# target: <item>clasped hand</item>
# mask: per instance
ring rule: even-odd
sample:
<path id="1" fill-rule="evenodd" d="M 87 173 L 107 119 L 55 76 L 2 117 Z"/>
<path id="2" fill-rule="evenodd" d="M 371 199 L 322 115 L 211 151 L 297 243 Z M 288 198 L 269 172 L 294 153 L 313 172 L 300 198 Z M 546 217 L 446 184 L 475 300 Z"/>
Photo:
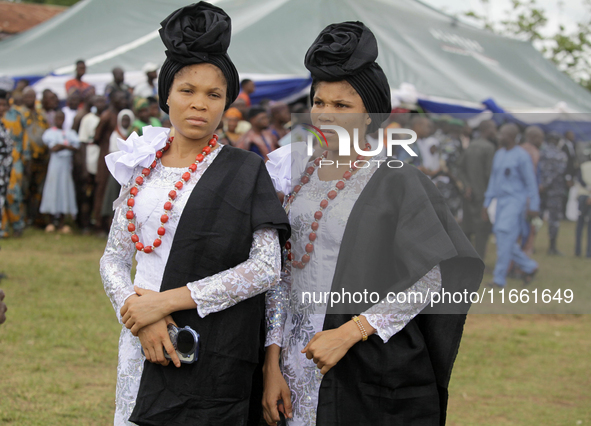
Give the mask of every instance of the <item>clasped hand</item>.
<path id="1" fill-rule="evenodd" d="M 134 336 L 138 335 L 139 330 L 166 317 L 170 313 L 165 311 L 161 293 L 134 286 L 134 289 L 139 297 L 134 296 L 130 296 L 120 310 L 123 324 L 130 330 Z"/>
<path id="2" fill-rule="evenodd" d="M 169 360 L 164 357 L 164 350 L 170 355 L 171 359 L 176 367 L 180 367 L 180 362 L 168 334 L 167 327 L 169 323 L 175 324 L 171 316 L 163 309 L 162 294 L 160 293 L 134 286 L 136 294 L 129 297 L 120 311 L 123 324 L 131 331 L 133 335 L 139 337 L 140 342 L 147 360 L 153 363 L 157 363 L 165 366 L 169 364 Z"/>
<path id="3" fill-rule="evenodd" d="M 360 335 L 356 325 L 349 322 L 336 329 L 329 330 L 318 332 L 314 336 L 301 352 L 305 354 L 307 358 L 312 360 L 320 370 L 321 374 L 325 374 L 341 360 L 352 346 L 360 340 Z"/>

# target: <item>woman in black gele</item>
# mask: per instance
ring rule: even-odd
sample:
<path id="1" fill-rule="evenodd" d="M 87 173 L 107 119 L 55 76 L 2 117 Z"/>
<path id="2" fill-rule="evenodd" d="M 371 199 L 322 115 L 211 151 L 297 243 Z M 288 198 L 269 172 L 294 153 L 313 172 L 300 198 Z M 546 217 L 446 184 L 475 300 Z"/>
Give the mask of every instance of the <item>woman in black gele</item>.
<path id="1" fill-rule="evenodd" d="M 167 49 L 158 84 L 160 106 L 169 116 L 174 129 L 174 138 L 166 128 L 144 127 L 142 136 L 132 135 L 125 141 L 119 140 L 120 151 L 107 157 L 108 169 L 122 185 L 121 195 L 115 202 L 116 212 L 101 266 L 104 287 L 123 326 L 120 339 L 115 425 L 245 425 L 247 421 L 255 372 L 262 344 L 266 290 L 276 284 L 281 265 L 280 248 L 289 236 L 289 224 L 262 160 L 255 154 L 218 143 L 214 133 L 224 111 L 235 99 L 239 92 L 238 73 L 226 52 L 230 42 L 231 22 L 223 10 L 203 1 L 177 10 L 161 23 L 160 35 Z M 189 326 L 200 335 L 198 358 L 194 363 L 180 363 L 166 329 L 171 322 L 181 327 Z M 133 283 L 130 276 L 134 253 L 138 264 Z M 165 358 L 164 351 L 170 355 L 171 362 Z M 260 394 L 255 404 L 260 407 Z"/>
<path id="2" fill-rule="evenodd" d="M 391 111 L 389 83 L 381 68 L 375 61 L 378 53 L 376 40 L 372 32 L 359 21 L 328 25 L 306 53 L 305 64 L 313 76 L 311 117 L 313 126 L 337 125 L 348 130 L 353 142 L 353 129 L 359 129 L 360 146 L 367 151 L 359 156 L 352 148 L 349 156 L 339 154 L 339 137 L 334 131 L 324 131 L 329 146 L 318 158 L 302 156 L 296 143 L 271 153 L 267 165 L 276 184 L 289 174 L 288 168 L 305 171 L 302 175 L 293 176 L 286 200 L 293 235 L 286 245 L 288 262 L 280 284 L 267 293 L 267 330 L 263 404 L 266 422 L 275 424 L 283 413 L 289 425 L 440 425 L 445 423 L 448 384 L 460 341 L 469 303 L 430 305 L 431 295 L 442 291 L 451 292 L 475 291 L 481 282 L 484 265 L 457 224 L 437 189 L 427 176 L 409 164 L 396 168 L 388 167 L 389 158 L 366 142 L 366 135 L 377 130 Z M 322 294 L 374 294 L 371 300 L 355 298 L 332 304 Z M 419 296 L 388 299 L 388 293 Z"/>

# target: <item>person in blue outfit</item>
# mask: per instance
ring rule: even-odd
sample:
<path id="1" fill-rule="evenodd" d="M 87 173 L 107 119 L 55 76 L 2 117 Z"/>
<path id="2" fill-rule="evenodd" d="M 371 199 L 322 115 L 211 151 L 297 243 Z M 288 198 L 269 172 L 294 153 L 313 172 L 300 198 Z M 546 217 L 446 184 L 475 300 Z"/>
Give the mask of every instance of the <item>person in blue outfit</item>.
<path id="1" fill-rule="evenodd" d="M 497 250 L 497 261 L 493 275 L 493 286 L 505 287 L 507 273 L 512 260 L 523 272 L 524 285 L 529 283 L 537 271 L 539 265 L 524 253 L 517 241 L 520 235 L 521 225 L 524 215 L 530 218 L 538 216 L 540 202 L 534 169 L 530 156 L 524 149 L 517 145 L 516 141 L 519 130 L 515 124 L 510 123 L 501 126 L 499 140 L 502 148 L 498 150 L 494 157 L 492 171 L 485 197 L 483 212 L 483 218 L 488 220 L 487 210 L 493 199 L 497 199 L 495 219 L 493 230 L 496 238 Z"/>

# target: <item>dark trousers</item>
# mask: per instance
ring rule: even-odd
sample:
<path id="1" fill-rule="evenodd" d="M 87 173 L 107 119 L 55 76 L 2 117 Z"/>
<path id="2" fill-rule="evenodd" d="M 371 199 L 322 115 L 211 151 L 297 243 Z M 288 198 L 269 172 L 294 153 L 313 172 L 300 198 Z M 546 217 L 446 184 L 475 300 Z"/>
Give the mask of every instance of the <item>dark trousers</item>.
<path id="1" fill-rule="evenodd" d="M 485 258 L 487 244 L 492 228 L 492 226 L 490 222 L 482 220 L 481 215 L 483 200 L 477 199 L 479 200 L 464 200 L 463 205 L 463 215 L 462 228 L 465 234 L 472 244 L 480 257 L 484 260 Z"/>
<path id="2" fill-rule="evenodd" d="M 579 216 L 577 221 L 576 232 L 576 241 L 575 254 L 579 257 L 581 254 L 582 236 L 586 220 L 587 222 L 587 243 L 586 256 L 591 258 L 591 205 L 587 204 L 588 196 L 583 195 L 578 197 L 579 209 Z"/>

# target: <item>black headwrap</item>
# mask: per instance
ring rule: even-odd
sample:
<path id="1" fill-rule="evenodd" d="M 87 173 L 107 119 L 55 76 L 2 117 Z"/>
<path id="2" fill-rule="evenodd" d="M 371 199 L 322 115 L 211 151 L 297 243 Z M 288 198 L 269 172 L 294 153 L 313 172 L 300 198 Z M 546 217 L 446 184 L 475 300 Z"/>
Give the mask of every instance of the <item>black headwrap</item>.
<path id="1" fill-rule="evenodd" d="M 327 26 L 319 35 L 307 52 L 305 58 L 305 66 L 312 74 L 313 82 L 310 96 L 313 100 L 315 84 L 321 81 L 347 81 L 356 91 L 362 99 L 365 107 L 373 121 L 368 127 L 368 133 L 374 132 L 389 115 L 391 111 L 391 95 L 388 81 L 382 69 L 375 61 L 378 55 L 378 48 L 374 34 L 361 22 L 344 22 Z"/>
<path id="2" fill-rule="evenodd" d="M 178 9 L 161 22 L 162 27 L 159 31 L 162 40 L 167 49 L 165 53 L 167 57 L 160 71 L 158 82 L 159 106 L 168 115 L 169 109 L 166 103 L 176 73 L 185 66 L 202 63 L 209 63 L 218 67 L 222 72 L 227 82 L 226 103 L 227 108 L 236 98 L 240 92 L 238 72 L 226 52 L 230 44 L 231 32 L 231 19 L 222 9 L 204 1 Z"/>

